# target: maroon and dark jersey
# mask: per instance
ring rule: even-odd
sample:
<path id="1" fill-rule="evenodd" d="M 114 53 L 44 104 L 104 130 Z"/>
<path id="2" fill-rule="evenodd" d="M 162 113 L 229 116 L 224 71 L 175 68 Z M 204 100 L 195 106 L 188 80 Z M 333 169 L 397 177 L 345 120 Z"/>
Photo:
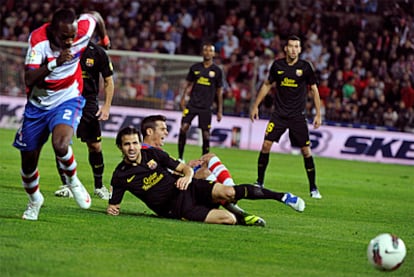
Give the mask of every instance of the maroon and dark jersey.
<path id="1" fill-rule="evenodd" d="M 189 102 L 189 106 L 200 109 L 210 109 L 214 101 L 216 95 L 217 89 L 223 87 L 223 74 L 221 70 L 217 65 L 213 64 L 207 68 L 205 68 L 203 63 L 202 62 L 194 64 L 190 68 L 186 80 L 193 83 L 193 85 Z"/>
<path id="2" fill-rule="evenodd" d="M 172 158 L 165 152 L 156 148 L 148 148 L 146 149 L 141 149 L 142 159 L 140 164 L 129 164 L 122 161 L 116 168 L 113 174 L 111 182 L 112 190 L 112 195 L 109 204 L 120 204 L 126 191 L 128 191 L 145 203 L 148 207 L 159 215 L 168 217 L 171 209 L 174 205 L 173 201 L 177 198 L 179 191 L 176 187 L 175 183 L 179 176 L 172 175 L 167 169 L 175 170 L 180 162 Z"/>
<path id="3" fill-rule="evenodd" d="M 86 119 L 90 118 L 92 119 L 96 117 L 95 115 L 99 108 L 98 98 L 99 92 L 99 84 L 100 74 L 104 78 L 108 77 L 113 75 L 113 67 L 109 57 L 103 48 L 97 45 L 92 42 L 90 42 L 82 55 L 80 60 L 82 71 L 82 77 L 84 84 L 82 95 L 86 99 L 86 103 L 83 112 L 83 117 Z"/>
<path id="4" fill-rule="evenodd" d="M 282 58 L 274 61 L 270 69 L 269 74 L 268 81 L 272 83 L 276 82 L 277 89 L 274 101 L 275 105 L 274 113 L 281 117 L 287 118 L 290 117 L 294 117 L 298 115 L 304 115 L 307 97 L 308 87 L 310 85 L 316 84 L 316 77 L 311 64 L 303 60 L 299 60 L 293 65 L 288 65 L 286 59 Z"/>

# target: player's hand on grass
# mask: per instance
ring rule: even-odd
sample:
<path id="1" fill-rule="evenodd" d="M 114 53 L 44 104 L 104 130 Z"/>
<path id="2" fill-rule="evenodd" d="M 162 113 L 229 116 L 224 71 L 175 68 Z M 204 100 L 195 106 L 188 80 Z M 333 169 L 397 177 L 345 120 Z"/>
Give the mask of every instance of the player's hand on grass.
<path id="1" fill-rule="evenodd" d="M 107 210 L 107 214 L 116 216 L 119 215 L 120 207 L 117 205 L 108 205 Z"/>

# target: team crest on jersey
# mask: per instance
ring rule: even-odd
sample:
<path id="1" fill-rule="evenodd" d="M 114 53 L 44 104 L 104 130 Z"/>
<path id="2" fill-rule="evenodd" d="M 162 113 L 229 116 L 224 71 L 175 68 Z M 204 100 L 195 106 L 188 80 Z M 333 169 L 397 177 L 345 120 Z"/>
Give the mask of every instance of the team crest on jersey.
<path id="1" fill-rule="evenodd" d="M 87 65 L 85 66 L 92 67 L 94 64 L 94 59 L 90 58 L 87 58 L 85 64 Z"/>
<path id="2" fill-rule="evenodd" d="M 153 170 L 157 168 L 157 162 L 152 159 L 153 160 L 150 160 L 147 164 L 148 168 L 152 169 Z"/>
<path id="3" fill-rule="evenodd" d="M 213 71 L 209 71 L 209 77 L 211 78 L 215 77 L 215 72 Z"/>
<path id="4" fill-rule="evenodd" d="M 303 70 L 301 69 L 297 69 L 296 71 L 296 75 L 299 77 L 303 75 Z"/>

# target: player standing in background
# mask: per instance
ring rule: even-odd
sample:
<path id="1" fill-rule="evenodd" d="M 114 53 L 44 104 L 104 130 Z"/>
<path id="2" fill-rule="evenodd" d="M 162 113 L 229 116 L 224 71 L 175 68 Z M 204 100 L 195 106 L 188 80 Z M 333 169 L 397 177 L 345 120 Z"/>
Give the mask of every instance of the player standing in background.
<path id="1" fill-rule="evenodd" d="M 179 159 L 183 160 L 186 141 L 186 136 L 192 121 L 198 115 L 199 127 L 202 131 L 202 154 L 208 153 L 210 146 L 210 133 L 212 114 L 212 107 L 216 96 L 217 98 L 217 121 L 220 122 L 222 118 L 223 100 L 222 90 L 223 86 L 223 74 L 221 70 L 213 61 L 215 54 L 215 47 L 208 43 L 203 45 L 202 54 L 203 58 L 203 62 L 193 64 L 190 68 L 186 80 L 186 85 L 181 100 L 181 106 L 183 112 L 178 142 L 178 155 Z M 188 96 L 188 102 L 186 107 L 186 100 Z"/>
<path id="2" fill-rule="evenodd" d="M 222 184 L 200 179 L 193 178 L 193 168 L 172 158 L 164 151 L 155 147 L 141 149 L 141 134 L 134 127 L 125 127 L 118 132 L 116 139 L 116 144 L 122 153 L 123 158 L 114 171 L 111 181 L 111 188 L 112 194 L 107 207 L 107 213 L 116 216 L 120 214 L 120 206 L 126 191 L 128 191 L 145 203 L 148 207 L 158 215 L 163 217 L 217 224 L 238 224 L 237 219 L 234 214 L 226 210 L 219 209 L 219 203 L 223 202 L 234 203 L 241 199 L 249 199 L 253 200 L 264 199 L 270 199 L 287 204 L 296 211 L 301 212 L 305 210 L 305 203 L 301 198 L 288 193 L 280 193 L 252 185 L 246 185 L 226 186 Z M 174 175 L 171 171 L 179 173 Z"/>
<path id="3" fill-rule="evenodd" d="M 314 128 L 318 128 L 321 124 L 320 99 L 315 74 L 311 64 L 304 60 L 298 59 L 301 52 L 301 42 L 299 37 L 295 36 L 290 36 L 284 49 L 286 57 L 274 61 L 269 72 L 268 79 L 263 83 L 251 110 L 250 117 L 252 121 L 259 118 L 259 105 L 268 93 L 275 82 L 277 89 L 274 102 L 275 108 L 267 125 L 261 151 L 258 160 L 258 176 L 256 184 L 263 187 L 265 173 L 269 160 L 270 151 L 274 141 L 278 142 L 284 132 L 289 128 L 289 136 L 292 146 L 300 147 L 304 160 L 304 164 L 310 188 L 310 197 L 320 199 L 322 197 L 316 185 L 315 180 L 316 174 L 314 162 L 311 151 L 309 133 L 305 112 L 305 108 L 309 86 L 313 97 L 316 114 L 313 123 Z"/>
<path id="4" fill-rule="evenodd" d="M 198 160 L 192 160 L 187 163 L 194 170 L 194 178 L 207 180 L 221 183 L 227 186 L 234 186 L 235 184 L 229 171 L 226 167 L 216 155 L 212 153 L 203 154 Z M 164 144 L 164 140 L 168 135 L 168 130 L 166 122 L 166 117 L 162 115 L 152 115 L 144 118 L 141 122 L 141 133 L 143 137 L 142 149 L 154 147 L 161 149 Z M 237 205 L 233 203 L 222 203 L 222 205 L 236 216 L 238 223 L 244 225 L 265 226 L 266 222 L 258 216 L 247 213 Z"/>
<path id="5" fill-rule="evenodd" d="M 113 71 L 113 67 L 109 57 L 104 49 L 93 42 L 89 42 L 88 46 L 82 55 L 81 60 L 82 76 L 84 85 L 82 94 L 86 101 L 81 120 L 77 130 L 77 137 L 87 144 L 88 150 L 88 160 L 92 170 L 94 179 L 94 194 L 100 198 L 105 200 L 109 200 L 109 192 L 102 182 L 104 167 L 104 161 L 102 151 L 102 144 L 100 120 L 107 120 L 109 117 L 111 104 L 114 92 Z M 63 172 L 57 164 L 63 185 L 55 193 L 56 196 L 67 197 L 72 197 L 72 195 Z M 105 97 L 104 104 L 99 109 L 99 87 L 100 75 L 102 75 L 104 87 L 104 93 Z"/>
<path id="6" fill-rule="evenodd" d="M 23 116 L 23 122 L 16 134 L 13 146 L 20 150 L 21 156 L 21 172 L 22 184 L 29 198 L 29 203 L 22 217 L 28 220 L 37 220 L 44 198 L 39 188 L 40 175 L 38 169 L 38 163 L 41 150 L 51 133 L 54 152 L 64 173 L 72 193 L 78 205 L 85 210 L 91 206 L 91 198 L 77 176 L 77 164 L 70 144 L 72 137 L 81 117 L 85 99 L 81 95 L 83 84 L 80 63 L 80 56 L 87 46 L 96 27 L 99 37 L 109 46 L 109 41 L 103 19 L 98 12 L 83 14 L 77 19 L 75 12 L 71 9 L 59 9 L 53 14 L 51 23 L 46 23 L 31 33 L 29 39 L 29 45 L 25 61 L 25 81 L 28 100 L 26 104 Z"/>

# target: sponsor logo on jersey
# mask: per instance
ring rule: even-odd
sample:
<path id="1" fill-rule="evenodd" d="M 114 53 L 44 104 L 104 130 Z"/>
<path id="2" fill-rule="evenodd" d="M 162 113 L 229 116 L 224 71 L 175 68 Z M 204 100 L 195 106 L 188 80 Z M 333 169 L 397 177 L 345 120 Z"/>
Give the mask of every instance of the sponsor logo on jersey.
<path id="1" fill-rule="evenodd" d="M 154 173 L 147 177 L 143 178 L 143 184 L 142 189 L 146 191 L 148 190 L 157 184 L 164 178 L 164 174 L 160 173 L 159 175 L 157 172 L 154 172 Z"/>
<path id="2" fill-rule="evenodd" d="M 281 75 L 285 72 L 282 70 L 278 70 L 277 73 L 279 75 Z"/>

